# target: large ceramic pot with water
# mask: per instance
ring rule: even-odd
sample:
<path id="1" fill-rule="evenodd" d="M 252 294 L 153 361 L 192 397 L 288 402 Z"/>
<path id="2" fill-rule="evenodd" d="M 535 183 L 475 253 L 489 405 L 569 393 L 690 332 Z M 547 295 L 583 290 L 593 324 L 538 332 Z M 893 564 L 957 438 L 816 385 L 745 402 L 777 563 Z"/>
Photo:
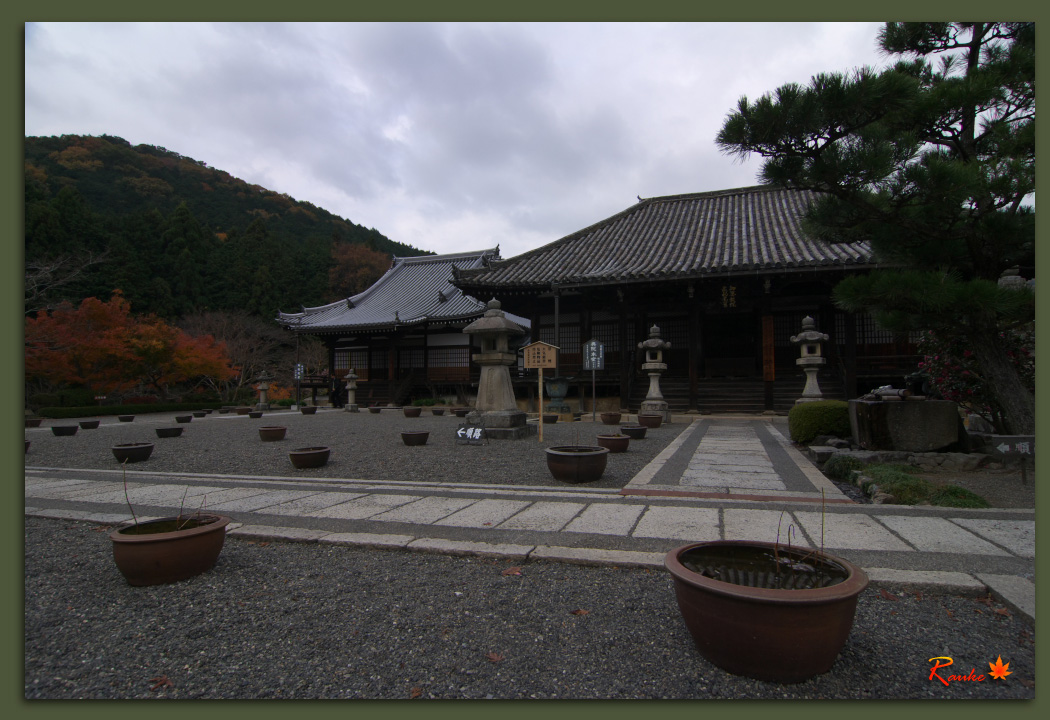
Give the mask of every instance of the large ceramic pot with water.
<path id="1" fill-rule="evenodd" d="M 664 564 L 672 576 L 677 600 L 684 621 L 700 653 L 711 662 L 733 674 L 782 683 L 800 682 L 830 670 L 850 635 L 859 594 L 869 585 L 865 572 L 847 560 L 818 551 L 784 547 L 777 544 L 745 541 L 718 541 L 682 546 L 667 553 Z"/>

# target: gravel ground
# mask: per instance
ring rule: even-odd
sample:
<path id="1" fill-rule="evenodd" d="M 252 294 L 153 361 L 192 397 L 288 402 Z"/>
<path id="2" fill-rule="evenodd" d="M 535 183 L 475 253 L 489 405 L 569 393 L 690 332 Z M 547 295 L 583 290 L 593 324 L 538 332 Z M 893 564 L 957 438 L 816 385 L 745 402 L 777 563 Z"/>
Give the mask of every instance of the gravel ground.
<path id="1" fill-rule="evenodd" d="M 861 598 L 851 638 L 831 672 L 798 685 L 780 685 L 731 676 L 699 657 L 677 611 L 669 576 L 664 572 L 529 562 L 520 566 L 498 560 L 229 539 L 215 569 L 178 584 L 148 588 L 128 587 L 113 563 L 106 528 L 75 522 L 25 518 L 25 696 L 30 699 L 205 698 L 353 698 L 388 699 L 557 698 L 674 698 L 805 699 L 844 698 L 1034 698 L 1034 628 L 997 604 L 965 598 L 867 590 Z M 930 657 L 952 656 L 958 674 L 981 673 L 1000 655 L 1012 673 L 1004 680 L 944 684 L 930 678 Z"/>
<path id="2" fill-rule="evenodd" d="M 447 415 L 436 418 L 425 409 L 421 418 L 408 419 L 398 410 L 385 410 L 378 414 L 322 410 L 312 417 L 296 413 L 272 413 L 258 419 L 216 413 L 184 425 L 184 433 L 179 438 L 157 439 L 155 428 L 177 425 L 171 417 L 140 415 L 132 423 L 120 423 L 108 417 L 97 430 L 80 430 L 72 437 L 54 437 L 49 426 L 75 424 L 76 420 L 50 420 L 40 429 L 26 429 L 25 437 L 32 442 L 24 461 L 30 466 L 115 469 L 119 467 L 109 448 L 117 443 L 155 442 L 154 452 L 147 462 L 128 466 L 131 470 L 225 474 L 474 483 L 543 486 L 561 485 L 547 471 L 544 448 L 560 445 L 594 445 L 596 433 L 615 432 L 619 427 L 585 422 L 545 424 L 543 444 L 535 436 L 521 440 L 494 440 L 482 445 L 457 444 L 455 432 L 466 420 Z M 627 453 L 610 454 L 604 477 L 586 487 L 621 488 L 689 425 L 679 422 L 648 431 L 645 439 L 632 442 Z M 329 463 L 321 469 L 295 470 L 287 456 L 290 449 L 328 445 L 332 450 Z M 261 442 L 256 429 L 267 424 L 287 426 L 286 439 L 279 442 Z M 431 433 L 426 446 L 405 447 L 398 434 L 404 430 L 426 430 Z"/>

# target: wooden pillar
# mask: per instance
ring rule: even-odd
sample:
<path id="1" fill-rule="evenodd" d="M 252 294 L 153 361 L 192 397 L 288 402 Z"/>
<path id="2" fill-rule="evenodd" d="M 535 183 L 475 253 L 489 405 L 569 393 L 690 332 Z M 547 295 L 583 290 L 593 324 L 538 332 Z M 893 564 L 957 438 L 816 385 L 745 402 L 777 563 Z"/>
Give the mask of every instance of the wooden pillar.
<path id="1" fill-rule="evenodd" d="M 846 335 L 844 339 L 845 353 L 844 363 L 845 369 L 845 394 L 847 399 L 858 397 L 857 362 L 857 338 L 856 315 L 848 311 L 845 315 L 845 331 Z"/>
<path id="2" fill-rule="evenodd" d="M 552 344 L 561 349 L 560 332 L 560 291 L 554 291 L 554 340 Z M 554 377 L 560 377 L 560 351 L 555 354 L 556 362 L 554 372 Z"/>
<path id="3" fill-rule="evenodd" d="M 620 407 L 623 411 L 629 408 L 629 375 L 633 358 L 632 347 L 628 338 L 627 308 L 622 296 L 617 306 L 619 324 L 619 343 L 621 360 L 620 367 Z"/>
<path id="4" fill-rule="evenodd" d="M 701 360 L 700 351 L 700 337 L 699 328 L 700 308 L 699 304 L 693 297 L 693 286 L 689 285 L 690 299 L 688 313 L 688 373 L 689 385 L 688 408 L 690 412 L 695 411 L 700 413 L 698 385 L 699 364 Z"/>
<path id="5" fill-rule="evenodd" d="M 429 324 L 423 324 L 423 377 L 424 383 L 428 383 L 430 379 L 429 372 Z"/>
<path id="6" fill-rule="evenodd" d="M 761 316 L 762 361 L 765 401 L 765 409 L 770 411 L 774 409 L 775 365 L 774 322 L 772 313 L 766 312 Z"/>

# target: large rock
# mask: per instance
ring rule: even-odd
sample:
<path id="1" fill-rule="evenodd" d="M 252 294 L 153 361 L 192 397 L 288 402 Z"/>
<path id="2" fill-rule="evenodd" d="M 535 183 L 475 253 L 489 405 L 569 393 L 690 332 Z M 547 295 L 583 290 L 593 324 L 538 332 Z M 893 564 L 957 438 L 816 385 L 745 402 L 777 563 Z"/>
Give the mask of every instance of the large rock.
<path id="1" fill-rule="evenodd" d="M 958 441 L 959 418 L 957 406 L 954 402 L 933 400 L 915 401 L 885 401 L 849 400 L 849 413 L 853 440 L 859 447 L 870 450 L 889 450 L 919 452 L 935 451 L 952 445 Z"/>

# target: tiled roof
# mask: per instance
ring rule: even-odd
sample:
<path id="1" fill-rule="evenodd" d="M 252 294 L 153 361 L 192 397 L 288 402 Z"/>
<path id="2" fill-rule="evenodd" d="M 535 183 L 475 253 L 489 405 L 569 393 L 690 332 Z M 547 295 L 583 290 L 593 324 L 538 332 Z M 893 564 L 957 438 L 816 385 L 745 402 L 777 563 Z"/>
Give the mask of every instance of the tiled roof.
<path id="1" fill-rule="evenodd" d="M 391 267 L 376 283 L 360 294 L 323 306 L 305 309 L 299 313 L 279 313 L 277 321 L 292 330 L 309 333 L 349 331 L 411 325 L 427 322 L 453 322 L 481 316 L 486 310 L 486 304 L 471 297 L 450 283 L 454 268 L 464 269 L 481 268 L 499 256 L 496 249 L 441 255 L 395 258 Z"/>
<path id="2" fill-rule="evenodd" d="M 813 192 L 765 186 L 722 191 L 649 198 L 609 218 L 535 250 L 485 267 L 458 272 L 454 282 L 461 288 L 497 291 L 501 288 L 532 288 L 693 278 L 730 273 L 739 274 L 777 269 L 858 266 L 874 262 L 867 243 L 829 245 L 808 237 L 801 229 L 802 216 L 816 196 Z"/>

